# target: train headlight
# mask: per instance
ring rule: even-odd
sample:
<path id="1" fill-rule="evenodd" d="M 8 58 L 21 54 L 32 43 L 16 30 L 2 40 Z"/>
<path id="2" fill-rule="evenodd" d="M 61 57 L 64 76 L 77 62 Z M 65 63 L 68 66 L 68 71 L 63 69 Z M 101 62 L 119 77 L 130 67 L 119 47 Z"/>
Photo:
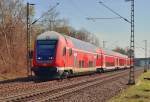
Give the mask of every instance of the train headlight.
<path id="1" fill-rule="evenodd" d="M 40 60 L 42 58 L 40 57 L 36 58 Z"/>
<path id="2" fill-rule="evenodd" d="M 53 57 L 49 57 L 50 60 L 55 59 Z"/>

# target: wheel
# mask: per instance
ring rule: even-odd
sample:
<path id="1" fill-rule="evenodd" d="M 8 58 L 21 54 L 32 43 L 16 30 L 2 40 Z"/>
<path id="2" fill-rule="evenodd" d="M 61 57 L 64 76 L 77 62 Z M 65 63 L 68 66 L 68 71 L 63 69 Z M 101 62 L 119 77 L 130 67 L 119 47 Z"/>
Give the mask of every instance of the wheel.
<path id="1" fill-rule="evenodd" d="M 64 71 L 60 78 L 63 79 L 65 79 L 69 77 L 69 72 L 68 71 Z"/>
<path id="2" fill-rule="evenodd" d="M 101 71 L 103 74 L 105 72 L 103 68 L 102 67 Z"/>
<path id="3" fill-rule="evenodd" d="M 97 71 L 97 73 L 104 73 L 104 72 L 103 68 L 98 68 Z"/>

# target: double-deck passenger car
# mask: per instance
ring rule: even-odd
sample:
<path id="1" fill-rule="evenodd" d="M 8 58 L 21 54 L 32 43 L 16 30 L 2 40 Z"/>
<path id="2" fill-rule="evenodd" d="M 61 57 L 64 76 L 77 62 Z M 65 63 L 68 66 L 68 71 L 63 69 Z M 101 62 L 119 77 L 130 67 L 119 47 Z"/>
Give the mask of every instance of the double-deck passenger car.
<path id="1" fill-rule="evenodd" d="M 33 56 L 33 65 L 32 70 L 36 76 L 51 76 L 55 75 L 60 76 L 71 76 L 71 75 L 87 73 L 94 72 L 104 72 L 104 70 L 124 68 L 129 66 L 129 58 L 126 56 L 112 51 L 106 50 L 99 48 L 94 45 L 87 42 L 82 41 L 75 38 L 64 35 L 61 34 L 53 31 L 48 31 L 38 35 L 38 36 L 35 42 L 35 44 Z"/>

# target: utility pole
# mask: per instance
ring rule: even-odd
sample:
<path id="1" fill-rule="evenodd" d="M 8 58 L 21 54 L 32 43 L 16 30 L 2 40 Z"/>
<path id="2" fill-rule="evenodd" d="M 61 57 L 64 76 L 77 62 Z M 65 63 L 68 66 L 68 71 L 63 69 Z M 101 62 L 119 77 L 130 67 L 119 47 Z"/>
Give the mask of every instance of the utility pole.
<path id="1" fill-rule="evenodd" d="M 144 72 L 147 72 L 147 40 L 144 40 L 145 44 L 145 61 Z"/>
<path id="2" fill-rule="evenodd" d="M 118 13 L 114 11 L 114 10 L 110 8 L 102 2 L 100 0 L 99 4 L 103 5 L 102 6 L 106 8 L 113 13 L 125 21 L 131 24 L 131 30 L 130 45 L 130 67 L 129 78 L 128 85 L 134 85 L 135 84 L 134 71 L 135 54 L 134 51 L 135 47 L 134 49 L 134 0 L 124 0 L 128 2 L 129 1 L 131 1 L 131 21 L 125 18 Z M 94 18 L 86 18 L 89 20 L 94 20 Z M 101 18 L 104 19 L 109 19 L 107 18 Z M 110 18 L 113 19 L 115 18 Z"/>
<path id="3" fill-rule="evenodd" d="M 135 57 L 134 48 L 135 50 L 134 41 L 134 0 L 125 0 L 127 1 L 131 1 L 131 32 L 130 45 L 130 66 L 129 79 L 128 84 L 130 85 L 134 85 L 135 83 L 134 70 L 135 70 L 134 65 L 135 61 Z"/>
<path id="4" fill-rule="evenodd" d="M 32 24 L 34 24 L 44 17 L 44 16 L 48 14 L 48 12 L 50 12 L 54 10 L 59 4 L 60 3 L 56 3 L 56 5 L 43 14 L 40 16 L 42 17 L 40 17 L 31 23 Z"/>
<path id="5" fill-rule="evenodd" d="M 149 53 L 148 62 L 148 69 L 150 69 L 150 51 L 149 49 Z"/>
<path id="6" fill-rule="evenodd" d="M 31 43 L 32 41 L 30 31 L 31 27 L 30 26 L 34 24 L 44 17 L 46 14 L 47 16 L 47 13 L 55 9 L 59 4 L 58 2 L 56 5 L 46 12 L 40 17 L 34 21 L 30 24 L 30 19 L 29 12 L 30 14 L 29 10 L 30 11 L 29 7 L 30 9 L 30 5 L 34 5 L 36 4 L 31 4 L 27 2 L 27 16 L 26 14 L 27 22 L 27 33 L 26 31 L 27 35 L 27 42 L 26 40 L 27 44 L 26 42 L 27 48 L 27 52 L 26 50 L 27 54 L 27 59 L 26 57 L 27 63 L 27 76 L 28 76 L 32 75 L 31 68 L 32 63 L 31 62 L 31 54 L 32 56 L 31 51 Z"/>
<path id="7" fill-rule="evenodd" d="M 26 50 L 27 54 L 27 76 L 29 76 L 29 52 L 28 54 L 29 50 L 29 25 L 30 27 L 29 22 L 29 3 L 27 3 L 27 42 L 26 40 L 27 44 L 26 43 L 27 47 L 27 52 Z"/>
<path id="8" fill-rule="evenodd" d="M 34 5 L 35 4 L 31 4 L 27 2 L 27 16 L 26 14 L 27 18 L 27 39 L 26 43 L 27 47 L 27 52 L 26 50 L 27 54 L 27 76 L 30 76 L 31 74 L 30 67 L 31 69 L 31 60 L 30 56 L 31 54 L 31 48 L 30 44 L 31 46 L 31 41 L 30 28 L 30 21 L 29 12 L 30 14 L 29 9 L 30 5 Z"/>

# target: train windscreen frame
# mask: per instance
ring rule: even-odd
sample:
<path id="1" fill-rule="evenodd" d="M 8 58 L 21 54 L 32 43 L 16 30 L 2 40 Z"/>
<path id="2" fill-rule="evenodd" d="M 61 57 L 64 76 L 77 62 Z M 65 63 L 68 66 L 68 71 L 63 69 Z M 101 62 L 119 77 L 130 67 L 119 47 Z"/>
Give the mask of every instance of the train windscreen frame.
<path id="1" fill-rule="evenodd" d="M 44 61 L 53 60 L 55 56 L 57 41 L 58 40 L 37 40 L 36 47 L 36 59 L 39 61 Z"/>

